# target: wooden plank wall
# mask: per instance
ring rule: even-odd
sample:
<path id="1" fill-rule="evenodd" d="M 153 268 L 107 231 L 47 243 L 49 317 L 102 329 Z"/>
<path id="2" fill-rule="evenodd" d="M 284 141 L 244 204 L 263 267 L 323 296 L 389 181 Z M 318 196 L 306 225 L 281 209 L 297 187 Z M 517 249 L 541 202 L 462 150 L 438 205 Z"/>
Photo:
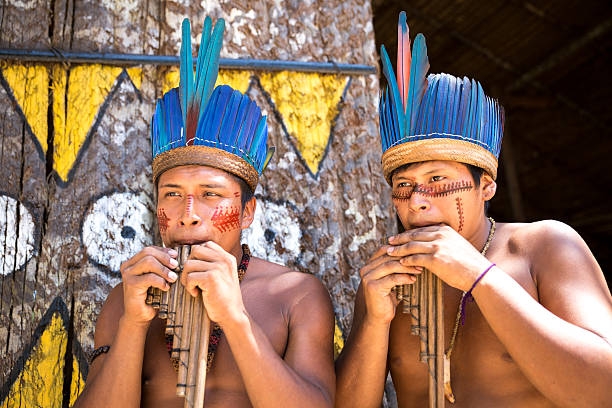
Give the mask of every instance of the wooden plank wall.
<path id="1" fill-rule="evenodd" d="M 177 81 L 176 68 L 103 66 L 91 64 L 32 64 L 0 61 L 0 251 L 0 405 L 5 406 L 71 406 L 87 375 L 87 356 L 92 348 L 96 317 L 109 290 L 120 281 L 119 264 L 145 245 L 158 241 L 150 163 L 149 122 L 157 96 Z M 353 298 L 359 281 L 358 270 L 385 235 L 394 231 L 389 194 L 381 173 L 377 121 L 378 77 L 238 71 L 222 71 L 219 80 L 251 95 L 268 115 L 269 143 L 278 150 L 257 191 L 259 211 L 252 229 L 243 236 L 255 254 L 320 277 L 333 298 L 337 321 L 337 348 L 350 328 Z M 192 20 L 192 40 L 196 48 L 205 15 L 227 19 L 222 57 L 336 62 L 376 65 L 371 8 L 367 0 L 300 1 L 224 2 L 129 0 L 35 0 L 3 3 L 0 7 L 0 47 L 150 54 L 179 54 L 181 20 L 185 15 Z"/>

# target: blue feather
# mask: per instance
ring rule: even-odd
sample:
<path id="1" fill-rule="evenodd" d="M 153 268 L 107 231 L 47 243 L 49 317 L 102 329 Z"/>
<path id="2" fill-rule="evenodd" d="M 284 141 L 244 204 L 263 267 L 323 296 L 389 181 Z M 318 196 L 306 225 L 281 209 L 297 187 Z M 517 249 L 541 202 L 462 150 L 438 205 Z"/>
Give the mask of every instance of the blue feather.
<path id="1" fill-rule="evenodd" d="M 408 97 L 406 105 L 406 123 L 405 125 L 407 134 L 413 134 L 416 123 L 416 119 L 418 108 L 426 86 L 426 76 L 430 66 L 427 54 L 427 49 L 424 36 L 419 33 L 416 37 L 413 44 L 410 72 L 410 84 L 408 93 Z"/>
<path id="2" fill-rule="evenodd" d="M 398 86 L 393 69 L 384 45 L 381 45 L 381 58 L 383 66 L 383 72 L 387 80 L 391 94 L 391 105 L 395 108 L 395 112 L 394 116 L 396 116 L 399 129 L 398 139 L 402 139 L 405 134 L 405 115 Z M 412 75 L 410 80 L 412 81 Z"/>
<path id="3" fill-rule="evenodd" d="M 194 90 L 192 52 L 191 45 L 190 24 L 189 19 L 184 19 L 182 25 L 182 39 L 180 51 L 180 72 L 179 89 L 181 105 L 181 109 L 183 118 L 183 123 L 188 124 L 188 111 L 192 103 Z"/>
<path id="4" fill-rule="evenodd" d="M 202 99 L 203 103 L 200 106 L 200 112 L 204 111 L 204 106 L 213 91 L 218 74 L 220 50 L 222 45 L 225 23 L 223 19 L 219 19 L 215 25 L 203 63 L 204 73 L 203 77 L 201 78 L 202 84 Z"/>
<path id="5" fill-rule="evenodd" d="M 460 135 L 467 136 L 468 126 L 469 128 L 469 122 L 470 96 L 471 84 L 468 78 L 464 76 L 463 82 L 461 102 L 459 114 L 458 114 L 461 119 Z"/>

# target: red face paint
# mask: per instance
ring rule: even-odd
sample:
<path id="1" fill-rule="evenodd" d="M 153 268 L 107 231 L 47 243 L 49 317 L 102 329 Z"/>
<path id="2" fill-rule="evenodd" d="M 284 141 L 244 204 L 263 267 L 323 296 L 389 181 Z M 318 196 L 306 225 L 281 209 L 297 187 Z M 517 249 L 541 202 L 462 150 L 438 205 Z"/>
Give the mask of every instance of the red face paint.
<path id="1" fill-rule="evenodd" d="M 464 215 L 462 205 L 462 201 L 460 197 L 458 197 L 454 200 L 456 200 L 457 209 L 459 221 L 459 224 L 457 232 L 461 232 L 463 228 L 464 224 Z"/>
<path id="2" fill-rule="evenodd" d="M 187 194 L 187 199 L 185 211 L 187 217 L 191 217 L 192 212 L 193 210 L 193 206 L 194 196 L 190 194 L 188 196 Z"/>
<path id="3" fill-rule="evenodd" d="M 167 216 L 163 208 L 159 208 L 157 212 L 158 222 L 159 227 L 160 231 L 161 234 L 165 234 L 169 225 L 170 220 Z"/>
<path id="4" fill-rule="evenodd" d="M 240 197 L 240 192 L 234 192 L 234 197 Z"/>
<path id="5" fill-rule="evenodd" d="M 227 232 L 236 229 L 240 227 L 240 213 L 238 207 L 217 207 L 214 212 L 211 218 L 214 227 L 218 229 L 221 232 Z"/>
<path id="6" fill-rule="evenodd" d="M 431 187 L 426 187 L 420 183 L 411 188 L 400 188 L 392 193 L 392 200 L 409 200 L 413 194 L 419 194 L 427 197 L 434 198 L 444 197 L 448 195 L 471 190 L 473 187 L 473 182 L 464 180 L 463 181 L 459 181 Z"/>

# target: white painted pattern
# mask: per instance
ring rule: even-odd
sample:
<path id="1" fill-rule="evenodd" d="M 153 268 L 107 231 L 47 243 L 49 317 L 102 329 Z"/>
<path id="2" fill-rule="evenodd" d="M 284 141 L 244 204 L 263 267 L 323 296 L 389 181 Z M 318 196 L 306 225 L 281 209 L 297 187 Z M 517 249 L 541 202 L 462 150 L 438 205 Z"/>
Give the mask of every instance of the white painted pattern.
<path id="1" fill-rule="evenodd" d="M 0 260 L 0 275 L 5 276 L 21 268 L 31 257 L 34 252 L 35 236 L 35 225 L 33 216 L 27 208 L 17 200 L 6 195 L 0 195 L 0 250 L 2 254 Z M 17 221 L 18 215 L 19 211 L 19 221 Z"/>
<path id="2" fill-rule="evenodd" d="M 273 262 L 284 264 L 295 261 L 300 254 L 301 248 L 301 229 L 298 221 L 293 215 L 293 211 L 286 204 L 278 204 L 270 201 L 258 199 L 255 215 L 253 222 L 249 228 L 242 233 L 242 241 L 248 244 L 253 255 L 260 258 Z"/>
<path id="3" fill-rule="evenodd" d="M 83 243 L 86 248 L 88 257 L 96 263 L 108 267 L 111 271 L 118 272 L 122 263 L 134 255 L 144 247 L 152 244 L 153 236 L 153 204 L 149 196 L 143 192 L 138 193 L 120 192 L 101 197 L 91 205 L 86 214 L 82 230 Z"/>

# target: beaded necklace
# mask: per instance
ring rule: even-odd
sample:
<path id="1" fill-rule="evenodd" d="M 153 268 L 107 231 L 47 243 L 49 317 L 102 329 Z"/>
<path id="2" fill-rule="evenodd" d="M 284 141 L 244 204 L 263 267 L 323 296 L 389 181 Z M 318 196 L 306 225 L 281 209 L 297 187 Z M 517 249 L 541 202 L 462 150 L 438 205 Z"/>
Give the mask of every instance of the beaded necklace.
<path id="1" fill-rule="evenodd" d="M 217 349 L 223 334 L 223 331 L 219 325 L 215 322 L 211 322 L 211 332 L 209 338 L 209 344 L 207 356 L 207 373 L 211 369 Z M 247 271 L 251 256 L 250 250 L 247 244 L 242 244 L 241 248 L 243 253 L 240 263 L 237 268 L 239 283 L 241 283 Z M 173 366 L 177 372 L 180 364 L 179 358 L 171 358 Z M 169 353 L 171 352 L 172 344 L 172 336 L 166 335 L 166 342 L 168 346 Z"/>
<path id="2" fill-rule="evenodd" d="M 444 355 L 444 381 L 445 395 L 449 402 L 454 403 L 455 401 L 455 397 L 452 391 L 450 373 L 450 361 L 456 338 L 461 317 L 465 312 L 463 308 L 464 302 L 467 292 L 463 291 L 462 297 L 459 303 L 458 309 L 451 339 L 447 350 Z M 496 226 L 495 220 L 491 217 L 487 217 L 491 224 L 490 230 L 486 241 L 481 253 L 482 256 L 486 256 L 487 251 L 492 241 L 495 232 Z"/>

